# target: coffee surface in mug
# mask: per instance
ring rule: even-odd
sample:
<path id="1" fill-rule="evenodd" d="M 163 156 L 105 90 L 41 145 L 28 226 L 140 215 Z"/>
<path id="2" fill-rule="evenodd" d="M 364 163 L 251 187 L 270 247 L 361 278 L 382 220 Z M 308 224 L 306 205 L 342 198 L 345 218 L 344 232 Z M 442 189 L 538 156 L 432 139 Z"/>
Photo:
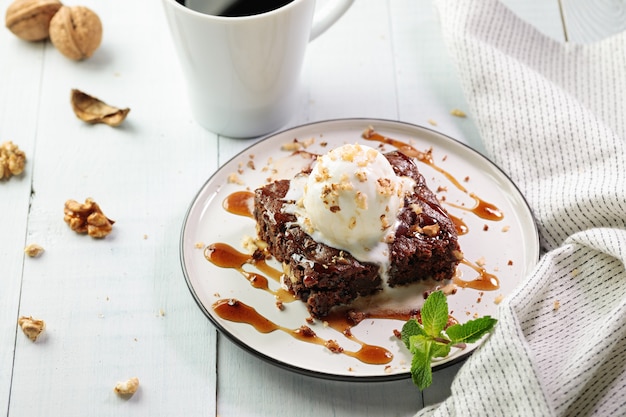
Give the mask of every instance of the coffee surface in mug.
<path id="1" fill-rule="evenodd" d="M 235 17 L 250 16 L 265 13 L 282 7 L 292 2 L 294 0 L 175 0 L 179 3 L 191 9 L 202 13 L 219 16 L 230 17 Z"/>

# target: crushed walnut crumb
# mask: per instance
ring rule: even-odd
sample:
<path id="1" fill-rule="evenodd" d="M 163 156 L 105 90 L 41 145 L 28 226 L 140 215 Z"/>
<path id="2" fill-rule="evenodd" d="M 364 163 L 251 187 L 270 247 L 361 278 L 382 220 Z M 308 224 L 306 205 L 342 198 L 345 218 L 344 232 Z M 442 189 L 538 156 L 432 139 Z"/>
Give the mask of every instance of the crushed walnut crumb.
<path id="1" fill-rule="evenodd" d="M 137 377 L 133 377 L 123 382 L 119 382 L 115 385 L 114 390 L 115 393 L 122 396 L 130 396 L 136 393 L 138 389 L 139 385 L 139 380 Z"/>
<path id="2" fill-rule="evenodd" d="M 33 318 L 32 316 L 21 316 L 18 320 L 18 324 L 22 329 L 23 333 L 32 341 L 35 342 L 41 334 L 45 328 L 45 322 L 42 320 Z"/>
<path id="3" fill-rule="evenodd" d="M 243 185 L 245 184 L 241 178 L 235 173 L 231 173 L 227 178 L 227 182 L 231 184 Z"/>
<path id="4" fill-rule="evenodd" d="M 459 109 L 455 108 L 450 111 L 450 114 L 456 117 L 464 118 L 466 117 L 466 113 Z"/>
<path id="5" fill-rule="evenodd" d="M 344 349 L 338 344 L 336 340 L 327 340 L 325 343 L 325 347 L 330 351 L 333 353 L 339 353 L 343 352 Z"/>
<path id="6" fill-rule="evenodd" d="M 27 256 L 32 257 L 39 257 L 45 251 L 43 247 L 35 243 L 31 243 L 25 247 L 24 252 Z"/>

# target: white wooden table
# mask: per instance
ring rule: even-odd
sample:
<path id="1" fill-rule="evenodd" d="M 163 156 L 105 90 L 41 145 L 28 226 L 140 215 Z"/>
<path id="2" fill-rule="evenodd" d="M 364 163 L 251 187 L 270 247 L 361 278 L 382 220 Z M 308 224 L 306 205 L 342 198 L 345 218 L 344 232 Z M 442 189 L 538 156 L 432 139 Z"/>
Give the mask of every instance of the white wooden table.
<path id="1" fill-rule="evenodd" d="M 405 416 L 445 397 L 458 365 L 436 372 L 434 385 L 422 394 L 407 380 L 379 383 L 355 383 L 319 380 L 280 369 L 257 359 L 220 335 L 196 306 L 184 281 L 179 259 L 179 236 L 184 215 L 196 191 L 220 165 L 255 141 L 217 137 L 197 126 L 190 114 L 182 78 L 159 1 L 153 0 L 78 1 L 100 14 L 104 28 L 103 45 L 89 61 L 72 62 L 60 55 L 49 42 L 26 43 L 5 30 L 0 31 L 0 142 L 11 140 L 27 153 L 26 170 L 22 175 L 0 183 L 0 416 L 172 416 L 176 415 L 267 416 Z M 302 78 L 305 92 L 289 126 L 344 117 L 371 117 L 397 120 L 429 126 L 481 150 L 480 138 L 471 118 L 452 118 L 449 110 L 466 108 L 455 70 L 447 55 L 433 8 L 428 0 L 357 1 L 342 20 L 309 46 Z M 549 36 L 561 41 L 592 41 L 625 29 L 625 1 L 560 0 L 506 0 L 515 12 Z M 73 233 L 63 221 L 63 204 L 68 199 L 82 200 L 92 196 L 116 222 L 113 233 L 101 241 Z M 128 120 L 118 128 L 86 125 L 75 118 L 68 101 L 71 88 L 78 88 L 113 104 L 132 108 Z M 33 344 L 16 326 L 20 314 L 46 320 L 46 332 Z M 131 399 L 122 399 L 111 391 L 116 381 L 139 376 L 141 388 Z M 25 256 L 22 249 L 29 243 L 38 243 L 47 250 L 39 259 Z M 11 1 L 0 0 L 3 12 Z"/>

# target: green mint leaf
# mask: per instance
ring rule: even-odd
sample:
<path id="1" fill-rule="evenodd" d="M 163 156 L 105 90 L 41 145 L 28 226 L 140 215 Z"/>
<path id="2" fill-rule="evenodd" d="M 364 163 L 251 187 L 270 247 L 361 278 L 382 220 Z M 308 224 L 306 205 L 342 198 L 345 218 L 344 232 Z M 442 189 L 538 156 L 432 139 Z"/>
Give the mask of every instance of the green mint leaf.
<path id="1" fill-rule="evenodd" d="M 446 333 L 452 342 L 453 343 L 473 343 L 477 341 L 487 333 L 492 330 L 497 321 L 489 316 L 485 316 L 474 320 L 471 320 L 463 324 L 456 324 L 447 328 Z"/>
<path id="2" fill-rule="evenodd" d="M 423 328 L 428 335 L 434 338 L 440 337 L 440 336 L 448 321 L 448 306 L 446 297 L 442 291 L 437 291 L 431 293 L 426 300 L 421 310 L 421 316 Z"/>
<path id="3" fill-rule="evenodd" d="M 432 353 L 432 346 L 435 342 L 427 336 L 423 335 L 418 335 L 416 336 L 411 336 L 411 345 L 410 350 L 412 351 L 413 355 L 411 366 L 411 374 L 414 384 L 421 390 L 423 390 L 432 384 L 432 371 L 431 367 Z"/>
<path id="4" fill-rule="evenodd" d="M 432 355 L 433 358 L 445 358 L 450 352 L 452 344 L 441 341 L 442 342 L 435 341 L 431 347 Z"/>
<path id="5" fill-rule="evenodd" d="M 401 333 L 402 340 L 407 348 L 407 349 L 411 349 L 409 338 L 412 336 L 422 335 L 426 336 L 423 326 L 419 323 L 417 319 L 413 318 L 407 321 L 403 326 Z"/>

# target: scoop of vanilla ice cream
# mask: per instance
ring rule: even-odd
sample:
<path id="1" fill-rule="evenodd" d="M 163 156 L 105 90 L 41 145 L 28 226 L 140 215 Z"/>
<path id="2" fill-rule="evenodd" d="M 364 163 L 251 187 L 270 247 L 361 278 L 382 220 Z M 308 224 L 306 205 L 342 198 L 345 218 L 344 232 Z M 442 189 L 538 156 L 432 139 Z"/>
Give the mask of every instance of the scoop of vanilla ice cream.
<path id="1" fill-rule="evenodd" d="M 304 186 L 300 208 L 296 213 L 302 228 L 316 240 L 336 248 L 349 251 L 354 257 L 362 261 L 384 262 L 388 255 L 387 244 L 395 232 L 395 224 L 399 210 L 403 207 L 405 194 L 413 190 L 414 182 L 411 178 L 397 176 L 388 160 L 377 150 L 367 146 L 356 144 L 339 146 L 317 159 Z"/>

